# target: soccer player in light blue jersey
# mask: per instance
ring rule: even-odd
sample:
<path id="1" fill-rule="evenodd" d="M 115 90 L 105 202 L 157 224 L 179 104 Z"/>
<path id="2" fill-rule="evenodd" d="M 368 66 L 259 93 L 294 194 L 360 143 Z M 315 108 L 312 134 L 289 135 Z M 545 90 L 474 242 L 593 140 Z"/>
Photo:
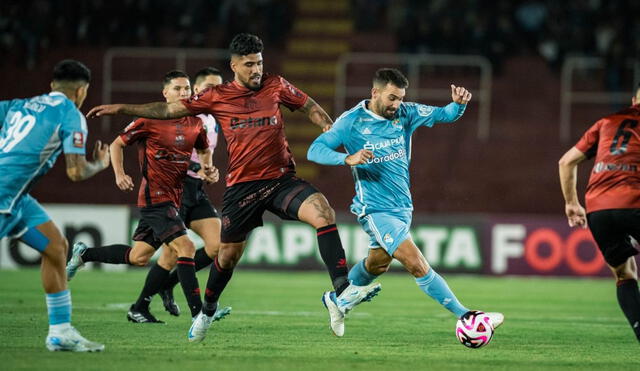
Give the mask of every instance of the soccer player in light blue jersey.
<path id="1" fill-rule="evenodd" d="M 73 60 L 64 60 L 55 65 L 50 93 L 26 99 L 16 99 L 0 102 L 0 218 L 0 238 L 7 237 L 17 238 L 42 254 L 41 274 L 49 316 L 49 332 L 44 345 L 51 351 L 73 351 L 80 352 L 103 351 L 104 345 L 86 340 L 70 325 L 71 313 L 71 299 L 65 270 L 68 242 L 43 208 L 28 192 L 38 179 L 51 169 L 60 153 L 64 151 L 67 174 L 72 181 L 84 180 L 107 168 L 110 162 L 108 147 L 97 140 L 93 153 L 94 161 L 87 161 L 85 157 L 87 130 L 85 118 L 79 109 L 86 97 L 90 79 L 90 71 L 84 64 Z"/>
<path id="2" fill-rule="evenodd" d="M 412 239 L 409 231 L 412 218 L 413 205 L 410 191 L 409 166 L 411 155 L 411 135 L 420 126 L 431 127 L 438 123 L 452 123 L 461 117 L 472 95 L 464 88 L 451 85 L 452 102 L 444 107 L 437 107 L 403 101 L 409 81 L 396 69 L 384 68 L 377 71 L 374 78 L 371 99 L 362 101 L 339 117 L 331 129 L 317 138 L 308 150 L 308 159 L 324 165 L 351 165 L 356 191 L 351 208 L 364 230 L 370 237 L 369 255 L 350 270 L 348 277 L 351 285 L 364 286 L 371 284 L 378 276 L 387 271 L 393 258 L 398 259 L 414 277 L 419 288 L 459 318 L 474 313 L 460 303 L 443 278 L 434 271 Z M 325 292 L 323 302 L 329 311 L 331 327 L 336 335 L 344 333 L 344 317 L 349 308 L 345 308 L 340 297 L 336 297 L 333 292 Z M 503 322 L 503 315 L 499 313 L 488 313 L 495 328 Z M 335 150 L 341 146 L 345 147 L 347 154 Z"/>

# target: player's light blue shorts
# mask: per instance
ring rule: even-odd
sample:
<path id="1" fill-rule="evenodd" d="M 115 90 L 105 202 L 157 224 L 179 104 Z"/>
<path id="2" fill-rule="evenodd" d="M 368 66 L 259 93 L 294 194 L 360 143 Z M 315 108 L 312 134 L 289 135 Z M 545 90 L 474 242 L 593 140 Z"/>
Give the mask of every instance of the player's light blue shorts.
<path id="1" fill-rule="evenodd" d="M 385 249 L 389 255 L 393 256 L 393 254 L 401 243 L 410 237 L 410 227 L 412 219 L 412 212 L 396 212 L 392 213 L 382 212 L 375 212 L 359 217 L 358 221 L 362 226 L 364 230 L 370 237 L 370 248 L 376 248 L 381 247 Z"/>
<path id="2" fill-rule="evenodd" d="M 28 194 L 26 194 L 19 199 L 10 214 L 0 214 L 0 238 L 7 237 L 19 238 L 30 228 L 32 228 L 52 220 L 44 209 L 33 197 Z"/>

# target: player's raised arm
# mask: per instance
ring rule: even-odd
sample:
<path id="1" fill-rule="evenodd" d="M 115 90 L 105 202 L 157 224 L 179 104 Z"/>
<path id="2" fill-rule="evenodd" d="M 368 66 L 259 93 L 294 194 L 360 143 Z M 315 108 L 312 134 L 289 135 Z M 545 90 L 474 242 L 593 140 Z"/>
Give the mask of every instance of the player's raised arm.
<path id="1" fill-rule="evenodd" d="M 565 202 L 565 211 L 568 221 L 568 223 L 571 227 L 578 226 L 585 228 L 587 227 L 585 210 L 580 204 L 577 194 L 577 165 L 587 158 L 584 153 L 579 150 L 575 147 L 573 147 L 565 153 L 559 161 L 559 174 L 562 192 Z"/>
<path id="2" fill-rule="evenodd" d="M 69 178 L 73 181 L 81 181 L 89 178 L 108 167 L 110 162 L 108 145 L 104 144 L 98 140 L 95 144 L 93 152 L 94 161 L 87 161 L 84 155 L 72 153 L 66 153 L 65 155 L 66 171 Z"/>
<path id="3" fill-rule="evenodd" d="M 310 97 L 308 97 L 306 103 L 298 110 L 308 115 L 309 119 L 315 124 L 322 128 L 323 132 L 330 130 L 333 124 L 333 121 L 322 107 Z"/>
<path id="4" fill-rule="evenodd" d="M 180 101 L 170 103 L 164 102 L 155 102 L 151 103 L 134 105 L 135 104 L 116 104 L 102 105 L 94 107 L 87 113 L 87 117 L 90 118 L 108 115 L 122 114 L 132 116 L 155 119 L 173 119 L 193 115 L 181 101 Z"/>

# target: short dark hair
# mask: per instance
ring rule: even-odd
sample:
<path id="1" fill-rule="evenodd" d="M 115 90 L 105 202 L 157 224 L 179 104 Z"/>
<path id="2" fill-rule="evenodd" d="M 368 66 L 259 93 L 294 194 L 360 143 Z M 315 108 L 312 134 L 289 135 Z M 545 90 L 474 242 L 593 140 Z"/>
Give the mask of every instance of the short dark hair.
<path id="1" fill-rule="evenodd" d="M 197 72 L 194 77 L 193 82 L 195 84 L 200 80 L 207 77 L 211 75 L 216 76 L 220 76 L 222 79 L 222 75 L 221 71 L 216 68 L 212 67 L 205 67 Z"/>
<path id="2" fill-rule="evenodd" d="M 263 52 L 263 42 L 258 36 L 246 33 L 242 33 L 235 36 L 232 40 L 229 47 L 229 52 L 233 55 L 244 56 L 250 54 L 254 54 Z"/>
<path id="3" fill-rule="evenodd" d="M 91 73 L 89 69 L 82 63 L 78 61 L 70 59 L 66 59 L 57 63 L 54 68 L 53 73 L 53 81 L 60 82 L 80 82 L 88 84 L 91 79 Z"/>
<path id="4" fill-rule="evenodd" d="M 173 70 L 166 73 L 163 79 L 163 86 L 170 84 L 172 79 L 179 78 L 185 78 L 189 79 L 189 77 L 185 72 L 178 70 Z"/>
<path id="5" fill-rule="evenodd" d="M 399 70 L 392 68 L 381 68 L 376 71 L 373 80 L 373 84 L 380 86 L 385 86 L 390 83 L 399 88 L 403 89 L 408 87 L 409 83 L 406 77 Z"/>

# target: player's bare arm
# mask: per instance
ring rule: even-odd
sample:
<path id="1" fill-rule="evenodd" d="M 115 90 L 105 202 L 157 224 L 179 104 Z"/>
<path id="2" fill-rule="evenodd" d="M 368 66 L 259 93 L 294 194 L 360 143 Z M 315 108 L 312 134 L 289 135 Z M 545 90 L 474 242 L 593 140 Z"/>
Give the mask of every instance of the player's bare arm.
<path id="1" fill-rule="evenodd" d="M 217 168 L 213 166 L 212 161 L 212 153 L 211 149 L 207 148 L 208 149 L 200 150 L 196 149 L 197 154 L 202 168 L 198 171 L 198 175 L 199 175 L 209 184 L 217 182 L 219 179 L 219 172 Z"/>
<path id="2" fill-rule="evenodd" d="M 89 178 L 108 167 L 110 162 L 109 151 L 109 146 L 100 141 L 96 141 L 93 152 L 93 161 L 87 161 L 84 155 L 72 154 L 65 154 L 66 171 L 69 178 L 73 181 L 81 181 Z"/>
<path id="3" fill-rule="evenodd" d="M 133 190 L 134 186 L 133 182 L 130 176 L 125 173 L 124 168 L 124 157 L 123 150 L 126 145 L 123 140 L 119 136 L 111 143 L 110 148 L 111 160 L 116 182 L 116 184 L 120 190 L 125 191 L 129 191 Z"/>
<path id="4" fill-rule="evenodd" d="M 319 126 L 325 132 L 329 130 L 333 124 L 333 121 L 322 107 L 309 96 L 306 103 L 298 110 L 308 115 L 309 119 L 315 124 Z"/>
<path id="5" fill-rule="evenodd" d="M 134 105 L 135 104 L 118 104 L 102 105 L 94 107 L 87 113 L 87 117 L 90 118 L 102 116 L 120 114 L 139 117 L 164 120 L 178 118 L 193 115 L 180 101 L 170 103 L 164 102 L 155 102 L 151 103 Z"/>
<path id="6" fill-rule="evenodd" d="M 471 100 L 472 96 L 472 95 L 466 88 L 462 87 L 457 87 L 451 83 L 451 87 L 452 101 L 459 104 L 466 104 Z"/>
<path id="7" fill-rule="evenodd" d="M 372 151 L 362 149 L 352 155 L 347 156 L 345 159 L 345 164 L 349 165 L 350 166 L 354 166 L 362 164 L 366 164 L 367 160 L 372 159 L 374 156 Z"/>
<path id="8" fill-rule="evenodd" d="M 586 228 L 586 216 L 585 209 L 580 205 L 577 194 L 577 165 L 587 159 L 585 155 L 575 147 L 573 147 L 565 153 L 559 161 L 559 174 L 562 191 L 565 202 L 565 212 L 568 219 L 568 223 L 571 227 L 578 226 Z"/>

